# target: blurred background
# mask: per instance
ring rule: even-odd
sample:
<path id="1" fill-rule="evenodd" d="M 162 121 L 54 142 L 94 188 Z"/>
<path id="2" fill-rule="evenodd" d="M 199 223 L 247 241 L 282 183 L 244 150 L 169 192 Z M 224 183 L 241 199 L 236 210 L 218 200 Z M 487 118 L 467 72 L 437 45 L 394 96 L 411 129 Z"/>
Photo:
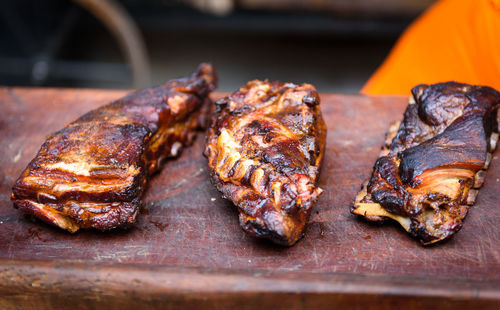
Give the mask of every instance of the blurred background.
<path id="1" fill-rule="evenodd" d="M 111 88 L 135 88 L 161 83 L 169 79 L 185 75 L 193 71 L 199 62 L 208 61 L 213 62 L 219 73 L 221 91 L 233 91 L 251 79 L 273 79 L 312 83 L 322 92 L 356 93 L 385 57 L 398 37 L 408 24 L 429 6 L 434 0 L 72 0 L 1 0 L 0 7 L 0 85 Z"/>

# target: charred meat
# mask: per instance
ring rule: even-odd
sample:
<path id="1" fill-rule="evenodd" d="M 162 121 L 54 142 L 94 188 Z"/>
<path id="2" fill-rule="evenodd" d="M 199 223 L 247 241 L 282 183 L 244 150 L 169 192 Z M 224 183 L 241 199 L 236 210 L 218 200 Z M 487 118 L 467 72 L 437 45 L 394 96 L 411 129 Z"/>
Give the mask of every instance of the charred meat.
<path id="1" fill-rule="evenodd" d="M 201 64 L 197 70 L 191 77 L 170 81 L 158 87 L 140 90 L 86 114 L 50 136 L 13 186 L 12 200 L 15 207 L 44 221 L 73 233 L 81 228 L 95 228 L 101 230 L 107 230 L 134 222 L 139 209 L 140 201 L 149 177 L 160 168 L 161 164 L 166 158 L 178 155 L 183 146 L 189 145 L 193 140 L 196 130 L 207 121 L 210 104 L 208 95 L 216 87 L 217 77 L 211 64 Z"/>
<path id="2" fill-rule="evenodd" d="M 475 86 L 453 82 L 431 85 L 419 85 L 412 89 L 413 96 L 405 112 L 403 121 L 391 127 L 380 156 L 375 165 L 371 177 L 356 198 L 351 211 L 368 219 L 377 221 L 383 218 L 391 218 L 397 221 L 414 237 L 418 239 L 424 244 L 430 244 L 449 238 L 461 228 L 469 207 L 474 203 L 478 190 L 483 184 L 485 173 L 497 144 L 498 136 L 497 110 L 500 105 L 500 93 L 489 87 Z"/>
<path id="3" fill-rule="evenodd" d="M 244 230 L 253 236 L 267 238 L 281 245 L 293 245 L 302 235 L 312 207 L 322 190 L 315 186 L 319 173 L 325 147 L 326 129 L 319 106 L 320 100 L 315 88 L 310 84 L 297 85 L 288 83 L 260 81 L 254 80 L 231 95 L 216 102 L 217 110 L 213 117 L 208 133 L 205 153 L 207 157 L 212 181 L 223 195 L 238 207 L 240 224 Z"/>

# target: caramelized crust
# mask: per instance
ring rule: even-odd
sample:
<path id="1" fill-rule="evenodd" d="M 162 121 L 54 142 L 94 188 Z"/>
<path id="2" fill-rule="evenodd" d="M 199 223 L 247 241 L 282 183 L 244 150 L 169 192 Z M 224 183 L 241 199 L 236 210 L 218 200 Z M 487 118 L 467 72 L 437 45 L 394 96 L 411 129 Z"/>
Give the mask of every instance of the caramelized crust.
<path id="1" fill-rule="evenodd" d="M 101 230 L 107 230 L 134 222 L 140 205 L 140 200 L 149 177 L 159 169 L 164 159 L 178 155 L 182 147 L 191 143 L 195 134 L 195 130 L 205 125 L 210 104 L 208 95 L 216 86 L 217 78 L 213 66 L 203 63 L 191 77 L 170 81 L 161 86 L 137 91 L 109 104 L 89 112 L 50 136 L 42 146 L 38 153 L 18 179 L 13 188 L 12 199 L 15 207 L 44 221 L 74 233 L 80 228 L 95 228 Z"/>
<path id="2" fill-rule="evenodd" d="M 414 237 L 418 239 L 424 244 L 430 244 L 449 238 L 461 228 L 469 206 L 474 203 L 478 190 L 483 184 L 485 173 L 498 140 L 497 110 L 500 104 L 500 93 L 489 87 L 474 86 L 452 82 L 429 85 L 418 85 L 412 91 L 413 97 L 405 112 L 403 121 L 397 126 L 391 127 L 380 157 L 375 164 L 372 176 L 359 193 L 351 210 L 355 214 L 364 216 L 370 220 L 380 220 L 384 217 L 395 219 Z"/>
<path id="3" fill-rule="evenodd" d="M 217 110 L 213 117 L 211 126 L 208 132 L 205 154 L 208 160 L 212 181 L 225 198 L 237 205 L 240 213 L 240 224 L 245 231 L 254 236 L 266 238 L 283 245 L 293 245 L 302 235 L 312 206 L 323 190 L 315 186 L 318 177 L 325 146 L 326 130 L 319 105 L 319 97 L 314 87 L 308 84 L 298 85 L 289 83 L 256 81 L 250 82 L 238 91 L 227 97 L 216 102 Z"/>

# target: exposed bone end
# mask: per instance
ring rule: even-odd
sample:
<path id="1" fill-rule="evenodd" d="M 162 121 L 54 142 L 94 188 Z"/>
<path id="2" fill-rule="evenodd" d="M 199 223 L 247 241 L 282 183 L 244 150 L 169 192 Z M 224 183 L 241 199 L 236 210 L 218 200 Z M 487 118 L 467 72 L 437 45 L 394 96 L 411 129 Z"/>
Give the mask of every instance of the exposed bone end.
<path id="1" fill-rule="evenodd" d="M 412 97 L 414 96 L 410 96 L 408 101 L 409 105 L 416 104 L 416 102 L 414 98 Z"/>
<path id="2" fill-rule="evenodd" d="M 397 134 L 401 122 L 397 121 L 393 123 L 392 123 L 387 132 L 386 132 L 384 144 L 379 154 L 379 157 L 386 156 L 388 155 L 390 151 L 390 147 L 392 143 L 392 141 Z"/>
<path id="3" fill-rule="evenodd" d="M 383 148 L 379 153 L 379 157 L 384 157 L 388 155 L 390 151 L 390 149 L 388 148 Z"/>
<path id="4" fill-rule="evenodd" d="M 421 98 L 419 97 L 421 97 L 423 93 L 425 88 L 428 88 L 426 87 L 420 87 L 418 88 L 418 92 L 416 96 L 417 97 Z"/>
<path id="5" fill-rule="evenodd" d="M 490 137 L 490 152 L 494 152 L 492 151 L 496 150 L 497 144 L 499 138 L 499 134 L 495 132 L 493 132 Z"/>
<path id="6" fill-rule="evenodd" d="M 383 208 L 380 204 L 376 203 L 355 203 L 353 207 L 351 212 L 354 214 L 360 215 L 365 217 L 369 220 L 376 221 L 380 221 L 382 217 L 385 217 L 393 219 L 400 223 L 406 231 L 409 231 L 411 222 L 409 218 L 397 215 L 390 213 Z"/>
<path id="7" fill-rule="evenodd" d="M 389 129 L 386 134 L 386 136 L 385 145 L 391 146 L 393 138 L 395 137 L 397 133 L 401 122 L 400 121 L 396 121 L 390 125 Z"/>
<path id="8" fill-rule="evenodd" d="M 477 172 L 474 177 L 474 181 L 473 188 L 478 188 L 482 187 L 483 184 L 486 176 L 486 172 L 485 170 L 481 170 Z"/>
<path id="9" fill-rule="evenodd" d="M 177 141 L 175 142 L 174 142 L 171 148 L 170 155 L 172 157 L 177 157 L 179 155 L 182 150 L 183 144 Z"/>
<path id="10" fill-rule="evenodd" d="M 382 212 L 378 212 L 377 214 L 377 211 L 374 206 L 373 209 L 370 206 L 366 207 L 366 205 L 381 205 L 374 203 L 355 203 L 351 208 L 351 213 L 365 217 L 368 221 L 379 222 L 383 221 L 386 216 L 382 215 L 378 215 L 384 213 Z"/>
<path id="11" fill-rule="evenodd" d="M 358 193 L 355 199 L 355 203 L 357 203 L 361 202 L 363 198 L 367 195 L 367 189 L 368 181 L 367 181 L 362 184 L 361 189 Z"/>
<path id="12" fill-rule="evenodd" d="M 401 121 L 396 121 L 392 123 L 389 128 L 389 132 L 394 134 L 395 135 L 397 133 L 401 123 Z"/>
<path id="13" fill-rule="evenodd" d="M 492 157 L 491 153 L 487 153 L 486 156 L 486 157 L 483 169 L 486 169 L 484 170 L 488 169 L 489 166 L 491 162 Z"/>
<path id="14" fill-rule="evenodd" d="M 472 189 L 470 189 L 468 193 L 467 199 L 466 202 L 467 205 L 473 205 L 475 202 L 478 194 L 478 190 Z"/>

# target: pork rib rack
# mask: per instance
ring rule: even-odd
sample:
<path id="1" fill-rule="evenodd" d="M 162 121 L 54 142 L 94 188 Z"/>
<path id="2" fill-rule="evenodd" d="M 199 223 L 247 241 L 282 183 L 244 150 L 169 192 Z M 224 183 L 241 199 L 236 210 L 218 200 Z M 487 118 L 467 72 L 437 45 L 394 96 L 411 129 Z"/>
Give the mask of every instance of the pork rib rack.
<path id="1" fill-rule="evenodd" d="M 320 100 L 315 88 L 310 84 L 297 85 L 288 83 L 260 81 L 254 80 L 231 95 L 216 102 L 217 110 L 213 117 L 208 133 L 205 153 L 207 157 L 212 181 L 223 195 L 238 207 L 240 224 L 245 231 L 253 236 L 267 238 L 281 245 L 293 245 L 302 235 L 312 207 L 322 190 L 315 186 L 319 173 L 325 147 L 326 129 L 319 106 Z"/>
<path id="2" fill-rule="evenodd" d="M 201 64 L 191 77 L 170 81 L 158 87 L 140 90 L 88 113 L 49 136 L 35 157 L 21 175 L 13 187 L 12 199 L 15 207 L 44 221 L 73 233 L 81 228 L 95 228 L 101 230 L 107 230 L 134 222 L 140 206 L 140 200 L 149 177 L 158 170 L 165 158 L 178 155 L 182 147 L 192 142 L 196 132 L 207 120 L 207 114 L 210 107 L 209 93 L 216 87 L 217 77 L 211 64 Z"/>
<path id="3" fill-rule="evenodd" d="M 489 87 L 475 86 L 453 82 L 431 85 L 419 85 L 412 89 L 413 96 L 405 112 L 403 122 L 392 126 L 388 133 L 386 141 L 379 158 L 376 162 L 371 177 L 356 198 L 351 210 L 354 213 L 376 221 L 384 218 L 391 218 L 399 222 L 409 234 L 425 244 L 430 244 L 449 238 L 460 229 L 470 206 L 474 204 L 478 190 L 483 184 L 485 173 L 497 144 L 498 136 L 497 110 L 500 105 L 500 93 Z"/>

